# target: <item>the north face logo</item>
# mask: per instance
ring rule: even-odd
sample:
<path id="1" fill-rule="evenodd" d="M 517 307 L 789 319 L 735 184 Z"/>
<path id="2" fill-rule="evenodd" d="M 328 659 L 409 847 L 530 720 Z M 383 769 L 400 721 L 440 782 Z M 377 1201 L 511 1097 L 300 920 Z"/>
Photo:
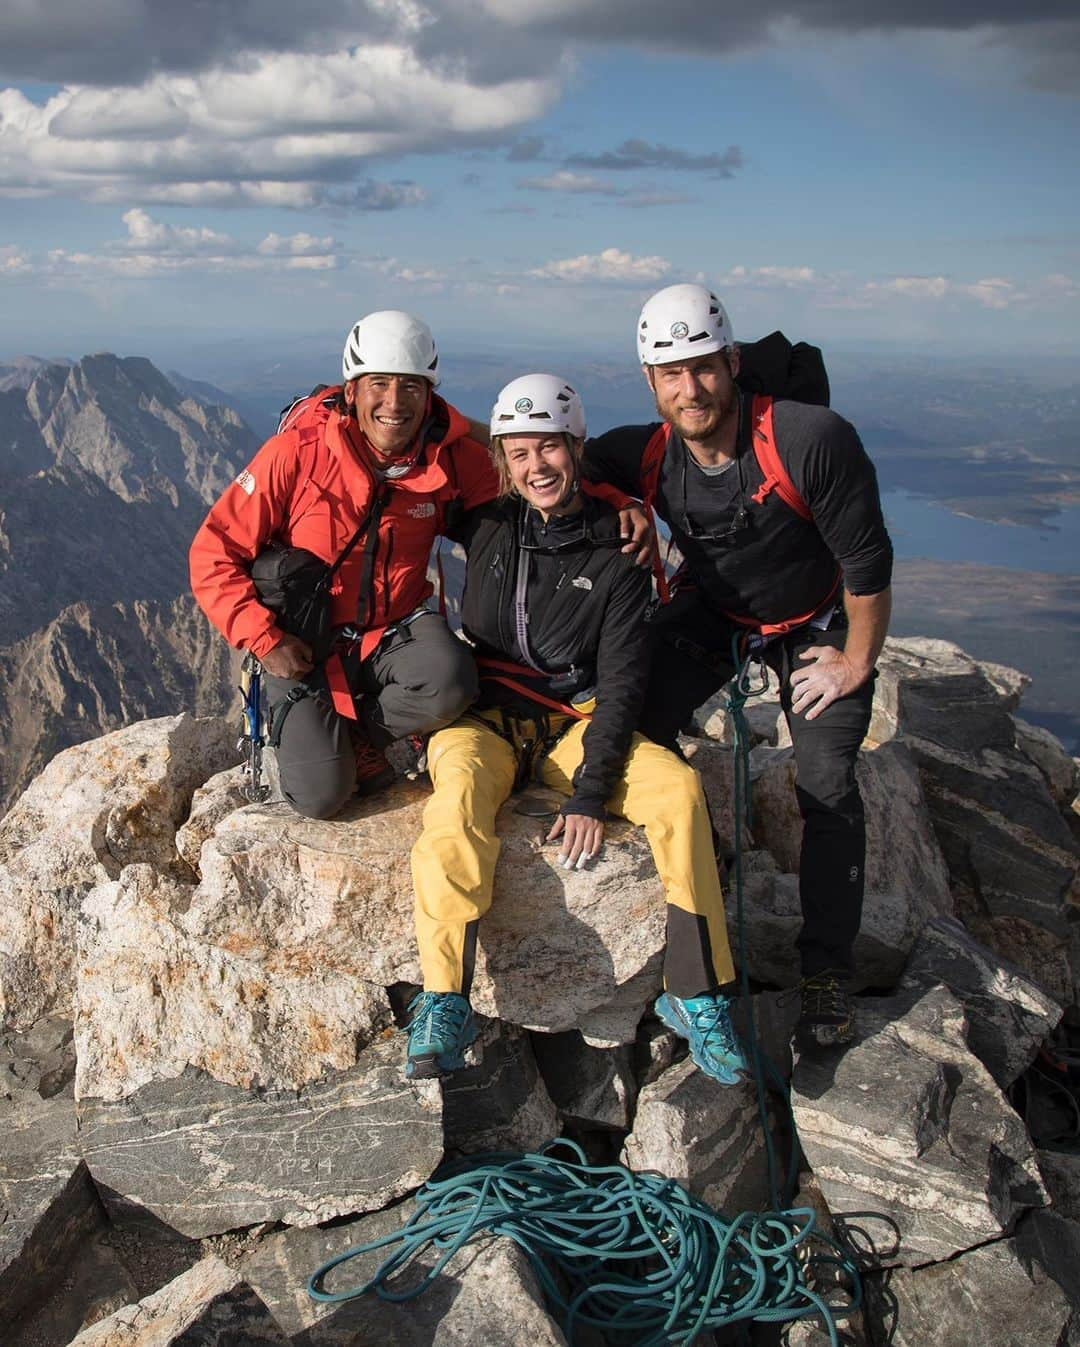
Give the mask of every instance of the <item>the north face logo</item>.
<path id="1" fill-rule="evenodd" d="M 407 512 L 410 517 L 417 519 L 425 519 L 433 517 L 436 511 L 435 503 L 429 502 L 423 502 L 410 507 Z"/>

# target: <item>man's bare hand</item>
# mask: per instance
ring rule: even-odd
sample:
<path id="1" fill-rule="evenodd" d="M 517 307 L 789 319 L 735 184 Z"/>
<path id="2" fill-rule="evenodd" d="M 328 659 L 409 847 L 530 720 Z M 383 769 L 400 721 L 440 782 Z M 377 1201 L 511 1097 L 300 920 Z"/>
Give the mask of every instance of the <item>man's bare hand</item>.
<path id="1" fill-rule="evenodd" d="M 559 815 L 545 840 L 552 841 L 562 837 L 562 845 L 556 863 L 566 869 L 583 869 L 588 862 L 596 859 L 603 843 L 604 821 L 583 815 L 574 814 Z"/>
<path id="2" fill-rule="evenodd" d="M 793 671 L 790 680 L 793 692 L 792 709 L 796 714 L 804 714 L 807 720 L 814 719 L 836 700 L 857 690 L 870 675 L 859 671 L 852 663 L 843 650 L 830 646 L 813 646 L 802 652 L 800 658 L 811 663 Z"/>
<path id="3" fill-rule="evenodd" d="M 300 679 L 314 668 L 311 648 L 299 638 L 287 633 L 281 639 L 260 661 L 265 671 L 273 676 L 285 679 Z"/>
<path id="4" fill-rule="evenodd" d="M 656 533 L 649 515 L 641 505 L 633 504 L 619 511 L 620 535 L 628 541 L 622 549 L 624 553 L 634 555 L 635 565 L 651 567 L 658 556 L 656 540 Z"/>

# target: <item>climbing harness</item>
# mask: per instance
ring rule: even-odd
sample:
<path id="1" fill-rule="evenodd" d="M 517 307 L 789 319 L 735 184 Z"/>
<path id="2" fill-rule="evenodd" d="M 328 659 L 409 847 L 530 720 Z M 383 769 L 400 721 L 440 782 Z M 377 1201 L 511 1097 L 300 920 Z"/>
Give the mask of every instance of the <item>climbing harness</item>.
<path id="1" fill-rule="evenodd" d="M 840 1347 L 836 1324 L 862 1305 L 861 1279 L 854 1256 L 817 1226 L 813 1209 L 790 1206 L 799 1170 L 795 1131 L 783 1183 L 779 1180 L 768 1111 L 767 1078 L 787 1101 L 784 1078 L 759 1047 L 745 955 L 742 853 L 743 820 L 750 826 L 749 734 L 744 709 L 747 700 L 767 690 L 768 674 L 758 648 L 741 657 L 742 633 L 733 638 L 733 663 L 738 672 L 729 686 L 727 704 L 733 729 L 735 845 L 733 861 L 742 992 L 773 1209 L 725 1217 L 662 1174 L 632 1171 L 620 1165 L 592 1166 L 577 1143 L 558 1138 L 533 1153 L 471 1155 L 443 1166 L 415 1195 L 416 1210 L 402 1229 L 343 1251 L 313 1272 L 306 1286 L 311 1299 L 336 1305 L 372 1290 L 385 1301 L 404 1302 L 423 1294 L 467 1241 L 483 1235 L 506 1235 L 526 1256 L 571 1347 L 597 1330 L 612 1347 L 687 1347 L 707 1332 L 729 1326 L 820 1317 L 833 1347 Z M 354 1258 L 385 1249 L 383 1261 L 363 1283 L 330 1289 L 327 1284 L 335 1270 Z M 434 1256 L 429 1266 L 409 1267 L 427 1251 Z"/>
<path id="2" fill-rule="evenodd" d="M 244 774 L 245 780 L 240 790 L 246 799 L 254 803 L 263 803 L 269 796 L 270 788 L 262 783 L 262 755 L 266 742 L 264 732 L 266 719 L 262 702 L 262 680 L 263 672 L 261 663 L 249 651 L 242 662 L 240 676 L 240 690 L 243 700 L 241 733 L 237 743 L 237 751 L 245 754 Z"/>

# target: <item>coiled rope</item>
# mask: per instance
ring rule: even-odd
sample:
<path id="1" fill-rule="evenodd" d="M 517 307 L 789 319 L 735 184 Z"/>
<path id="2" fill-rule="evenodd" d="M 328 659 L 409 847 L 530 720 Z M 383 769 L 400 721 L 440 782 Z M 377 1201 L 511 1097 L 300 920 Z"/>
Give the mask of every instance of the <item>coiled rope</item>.
<path id="1" fill-rule="evenodd" d="M 471 1155 L 442 1168 L 415 1195 L 416 1210 L 402 1229 L 350 1248 L 323 1264 L 308 1280 L 307 1292 L 314 1301 L 334 1305 L 372 1291 L 386 1301 L 404 1302 L 423 1294 L 465 1243 L 484 1234 L 510 1237 L 524 1252 L 571 1347 L 589 1330 L 599 1330 L 613 1347 L 660 1347 L 691 1344 L 704 1332 L 751 1321 L 785 1322 L 819 1315 L 834 1347 L 839 1345 L 836 1323 L 861 1305 L 859 1269 L 844 1249 L 819 1229 L 812 1208 L 789 1208 L 797 1174 L 798 1152 L 793 1125 L 791 1157 L 781 1192 L 768 1116 L 766 1074 L 787 1100 L 785 1080 L 759 1048 L 746 964 L 741 835 L 744 817 L 749 828 L 749 737 L 744 703 L 767 688 L 767 674 L 754 682 L 750 658 L 740 663 L 735 647 L 737 675 L 729 687 L 727 705 L 733 725 L 735 849 L 734 868 L 742 989 L 773 1210 L 723 1217 L 670 1178 L 617 1165 L 592 1166 L 577 1143 L 557 1138 L 535 1153 Z M 390 1250 L 367 1281 L 331 1291 L 325 1285 L 333 1271 L 353 1258 L 383 1249 Z M 429 1249 L 435 1260 L 411 1281 L 408 1267 Z M 573 1160 L 558 1159 L 555 1151 L 569 1151 Z M 828 1299 L 813 1283 L 829 1286 Z"/>
<path id="2" fill-rule="evenodd" d="M 850 1270 L 840 1250 L 817 1230 L 812 1209 L 741 1214 L 729 1222 L 670 1178 L 617 1165 L 591 1166 L 577 1143 L 558 1139 L 532 1154 L 499 1154 L 468 1157 L 418 1191 L 415 1212 L 403 1229 L 345 1251 L 319 1268 L 308 1281 L 308 1294 L 317 1301 L 334 1305 L 373 1290 L 384 1300 L 403 1302 L 422 1294 L 462 1246 L 481 1233 L 506 1235 L 524 1251 L 571 1345 L 588 1329 L 601 1330 L 608 1342 L 646 1347 L 692 1343 L 701 1332 L 751 1320 L 780 1322 L 819 1314 L 828 1323 L 832 1344 L 838 1344 L 833 1321 L 839 1311 L 806 1283 L 810 1271 Z M 324 1284 L 333 1270 L 353 1257 L 382 1248 L 392 1250 L 367 1282 L 331 1291 Z M 419 1278 L 400 1290 L 393 1281 L 428 1247 L 438 1256 Z M 558 1159 L 555 1150 L 569 1149 L 574 1160 Z"/>

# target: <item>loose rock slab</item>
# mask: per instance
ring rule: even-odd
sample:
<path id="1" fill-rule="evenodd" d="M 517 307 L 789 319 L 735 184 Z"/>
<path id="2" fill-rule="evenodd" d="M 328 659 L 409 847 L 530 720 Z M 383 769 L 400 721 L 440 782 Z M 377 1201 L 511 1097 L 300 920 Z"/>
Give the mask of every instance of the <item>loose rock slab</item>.
<path id="1" fill-rule="evenodd" d="M 998 1347 L 1056 1347 L 1071 1316 L 1070 1304 L 1058 1286 L 1037 1265 L 1028 1269 L 1018 1256 L 1015 1241 L 1007 1240 L 976 1248 L 951 1261 L 912 1271 L 901 1268 L 885 1276 L 882 1296 L 875 1296 L 889 1347 L 972 1347 L 976 1344 Z"/>
<path id="2" fill-rule="evenodd" d="M 357 1067 L 296 1091 L 252 1092 L 224 1084 L 191 1067 L 175 1080 L 154 1081 L 118 1102 L 84 1098 L 80 1103 L 80 1142 L 91 1172 L 108 1206 L 139 1205 L 185 1235 L 197 1237 L 266 1221 L 283 1221 L 300 1226 L 381 1207 L 413 1190 L 426 1180 L 443 1156 L 443 1110 L 438 1082 L 405 1083 L 402 1078 L 402 1044 L 396 1035 L 365 1050 Z"/>
<path id="3" fill-rule="evenodd" d="M 0 1200 L 0 1324 L 10 1324 L 25 1308 L 45 1298 L 54 1287 L 58 1266 L 66 1266 L 80 1244 L 104 1224 L 104 1215 L 75 1142 L 75 1113 L 70 1099 L 59 1097 L 45 1101 L 32 1091 L 0 1101 Z"/>
<path id="4" fill-rule="evenodd" d="M 145 861 L 168 873 L 177 865 L 174 840 L 196 787 L 235 758 L 235 729 L 223 718 L 198 720 L 186 714 L 141 722 L 59 753 L 0 822 L 0 1022 L 22 1029 L 50 1011 L 71 1012 L 77 912 L 84 897 L 95 884 L 118 875 L 123 865 Z"/>
<path id="5" fill-rule="evenodd" d="M 577 1031 L 570 1031 L 556 1035 L 533 1035 L 534 1052 L 549 1092 L 561 1116 L 580 1123 L 625 1130 L 631 1126 L 637 1087 L 633 1071 L 632 1053 L 629 1047 L 607 1049 L 590 1046 Z"/>
<path id="6" fill-rule="evenodd" d="M 689 1191 L 729 1215 L 769 1206 L 769 1185 L 755 1090 L 751 1081 L 724 1087 L 700 1071 L 689 1058 L 669 1069 L 640 1092 L 632 1133 L 626 1139 L 622 1162 L 634 1170 L 656 1170 L 682 1183 Z"/>
<path id="7" fill-rule="evenodd" d="M 80 1333 L 69 1347 L 202 1347 L 258 1347 L 286 1347 L 289 1341 L 263 1303 L 239 1275 L 215 1257 L 208 1257 L 137 1305 L 128 1306 Z"/>
<path id="8" fill-rule="evenodd" d="M 900 985 L 910 990 L 924 992 L 943 984 L 959 999 L 966 1017 L 966 1042 L 1004 1090 L 1033 1060 L 1040 1045 L 1061 1018 L 1062 1008 L 1018 966 L 1010 963 L 972 938 L 958 920 L 940 917 L 925 926 L 913 950 Z"/>
<path id="9" fill-rule="evenodd" d="M 922 995 L 859 1002 L 857 1042 L 842 1056 L 799 1060 L 792 1079 L 792 1105 L 801 1145 L 833 1213 L 876 1211 L 894 1220 L 901 1239 L 898 1261 L 908 1265 L 950 1258 L 956 1253 L 1008 1233 L 1025 1208 L 1047 1204 L 1047 1197 L 1023 1123 L 1006 1103 L 989 1073 L 965 1046 L 963 1011 L 949 991 L 939 987 Z"/>
<path id="10" fill-rule="evenodd" d="M 1013 938 L 1016 922 L 1065 943 L 1070 933 L 1072 905 L 1076 902 L 1079 849 L 1040 771 L 1016 746 L 1016 728 L 1011 715 L 1024 685 L 1024 677 L 1000 666 L 983 666 L 949 643 L 921 640 L 888 641 L 879 668 L 871 733 L 879 740 L 902 735 L 918 766 L 930 813 L 954 886 L 975 895 L 978 908 L 991 914 L 982 938 L 1019 962 L 1056 994 L 1068 980 L 1068 973 L 1046 974 L 1046 950 L 1035 941 Z"/>
<path id="11" fill-rule="evenodd" d="M 528 1034 L 515 1026 L 479 1019 L 480 1037 L 469 1055 L 477 1060 L 442 1081 L 444 1142 L 448 1151 L 472 1152 L 493 1151 L 533 1151 L 559 1133 L 558 1114 L 538 1070 Z M 404 1062 L 405 1043 L 402 1035 L 399 1049 Z"/>
<path id="12" fill-rule="evenodd" d="M 405 1203 L 332 1229 L 292 1230 L 268 1238 L 242 1265 L 242 1272 L 292 1339 L 309 1347 L 480 1347 L 565 1347 L 565 1337 L 546 1312 L 537 1282 L 522 1252 L 510 1241 L 496 1238 L 468 1244 L 419 1298 L 396 1305 L 369 1294 L 338 1306 L 318 1305 L 304 1291 L 309 1277 L 319 1266 L 352 1246 L 384 1237 L 401 1228 L 413 1213 L 413 1203 Z M 370 1276 L 391 1249 L 386 1248 L 359 1257 L 341 1266 L 327 1282 L 327 1290 L 337 1290 L 360 1284 Z M 435 1260 L 429 1253 L 407 1272 L 404 1285 L 413 1285 Z"/>

